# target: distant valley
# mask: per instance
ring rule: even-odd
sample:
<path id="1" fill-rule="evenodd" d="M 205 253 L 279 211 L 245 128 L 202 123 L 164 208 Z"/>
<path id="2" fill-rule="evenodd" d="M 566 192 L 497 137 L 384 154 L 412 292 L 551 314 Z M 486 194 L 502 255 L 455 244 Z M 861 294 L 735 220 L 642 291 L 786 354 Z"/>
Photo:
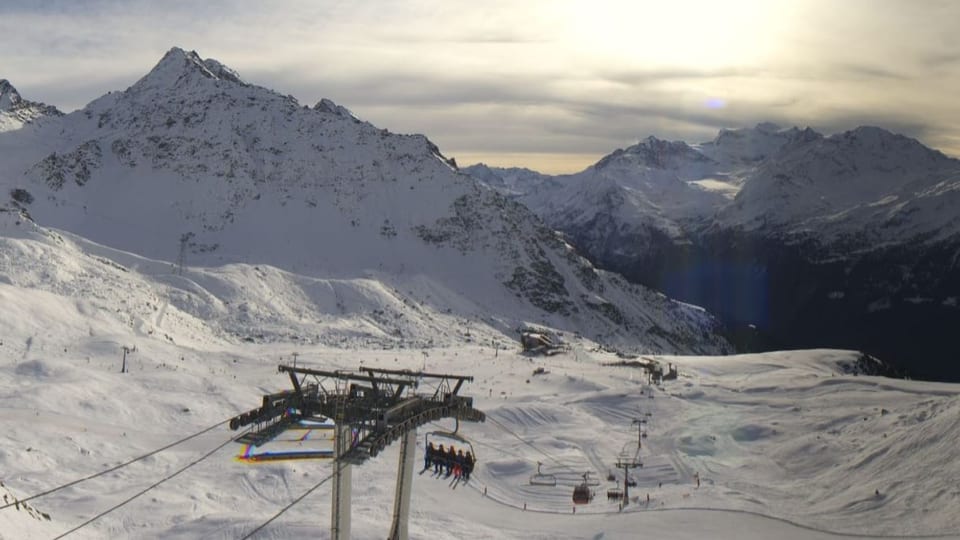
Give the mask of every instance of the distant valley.
<path id="1" fill-rule="evenodd" d="M 473 166 L 465 170 L 531 208 L 550 225 L 564 232 L 573 244 L 595 264 L 684 301 L 704 306 L 724 322 L 730 337 L 744 351 L 818 347 L 861 349 L 893 365 L 894 371 L 913 377 L 960 381 L 960 344 L 952 332 L 960 323 L 960 163 L 914 140 L 876 127 L 862 127 L 827 137 L 812 130 L 761 124 L 753 128 L 721 131 L 714 140 L 697 144 L 651 138 L 612 153 L 577 175 L 547 176 L 530 171 Z"/>

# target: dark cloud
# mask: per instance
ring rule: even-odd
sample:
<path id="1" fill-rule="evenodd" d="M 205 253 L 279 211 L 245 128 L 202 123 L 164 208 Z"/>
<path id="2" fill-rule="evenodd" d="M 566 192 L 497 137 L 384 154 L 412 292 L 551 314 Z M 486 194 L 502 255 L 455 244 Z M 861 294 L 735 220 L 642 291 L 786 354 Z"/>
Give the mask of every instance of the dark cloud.
<path id="1" fill-rule="evenodd" d="M 836 75 L 855 78 L 876 79 L 883 79 L 906 80 L 912 78 L 904 74 L 882 67 L 859 64 L 841 64 L 833 67 L 831 71 Z"/>
<path id="2" fill-rule="evenodd" d="M 659 83 L 664 81 L 681 80 L 714 79 L 720 79 L 738 77 L 756 77 L 762 73 L 761 68 L 718 68 L 696 69 L 688 67 L 623 70 L 608 70 L 600 71 L 596 76 L 600 79 L 627 85 L 643 85 L 651 83 Z"/>
<path id="3" fill-rule="evenodd" d="M 942 52 L 930 53 L 924 56 L 922 60 L 923 64 L 931 68 L 960 68 L 960 52 L 950 51 L 948 52 Z"/>

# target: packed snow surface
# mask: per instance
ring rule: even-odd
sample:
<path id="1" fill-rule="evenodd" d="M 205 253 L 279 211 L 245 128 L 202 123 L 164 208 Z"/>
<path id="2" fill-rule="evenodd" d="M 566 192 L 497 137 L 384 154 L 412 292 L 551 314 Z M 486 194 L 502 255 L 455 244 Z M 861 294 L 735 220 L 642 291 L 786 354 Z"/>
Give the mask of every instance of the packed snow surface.
<path id="1" fill-rule="evenodd" d="M 374 324 L 350 313 L 316 318 L 309 326 L 316 340 L 291 339 L 251 343 L 235 337 L 289 326 L 299 334 L 296 277 L 271 283 L 271 298 L 249 301 L 250 319 L 232 315 L 223 305 L 258 297 L 262 279 L 277 270 L 243 265 L 185 271 L 47 231 L 16 233 L 27 223 L 9 229 L 0 244 L 0 476 L 2 496 L 22 498 L 121 463 L 258 406 L 262 395 L 286 389 L 290 381 L 275 370 L 296 351 L 299 363 L 327 370 L 368 366 L 473 375 L 463 390 L 488 417 L 486 424 L 463 424 L 460 432 L 471 440 L 480 462 L 470 482 L 451 486 L 450 479 L 415 474 L 410 522 L 411 538 L 633 538 L 642 533 L 658 538 L 831 538 L 836 533 L 868 535 L 955 535 L 960 528 L 960 458 L 960 390 L 958 386 L 855 375 L 857 352 L 822 350 L 721 357 L 642 357 L 627 360 L 568 334 L 569 351 L 550 357 L 525 356 L 513 340 L 483 322 L 404 311 L 434 344 L 412 347 L 391 339 L 378 340 Z M 227 443 L 187 471 L 71 535 L 77 538 L 240 538 L 331 473 L 329 460 L 248 464 L 237 459 L 244 447 L 228 440 L 237 434 L 222 426 L 185 443 L 101 477 L 0 512 L 0 539 L 53 538 Z M 398 454 L 396 445 L 353 471 L 353 537 L 382 538 L 389 530 Z M 330 486 L 326 483 L 258 534 L 262 538 L 329 537 Z M 629 504 L 624 508 L 605 498 L 617 457 L 635 455 L 639 431 L 634 419 L 647 420 Z M 639 365 L 652 360 L 679 366 L 679 378 L 652 387 Z M 593 502 L 573 508 L 571 492 L 587 470 L 598 481 Z M 537 462 L 558 481 L 556 486 L 531 486 Z M 127 356 L 129 373 L 120 373 L 123 346 L 136 349 Z M 360 295 L 364 284 L 345 288 Z"/>

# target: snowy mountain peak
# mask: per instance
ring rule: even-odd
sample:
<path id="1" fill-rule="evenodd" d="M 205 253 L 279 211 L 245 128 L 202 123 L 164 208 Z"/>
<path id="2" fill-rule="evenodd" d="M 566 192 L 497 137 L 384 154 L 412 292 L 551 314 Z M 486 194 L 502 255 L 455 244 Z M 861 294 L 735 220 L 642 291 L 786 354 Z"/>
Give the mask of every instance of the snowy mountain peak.
<path id="1" fill-rule="evenodd" d="M 359 121 L 359 118 L 351 111 L 347 108 L 334 102 L 327 98 L 323 98 L 314 106 L 314 110 L 339 116 L 344 118 L 348 118 Z"/>
<path id="2" fill-rule="evenodd" d="M 598 170 L 606 168 L 615 163 L 619 164 L 638 165 L 656 169 L 673 169 L 691 162 L 701 162 L 710 161 L 708 158 L 682 141 L 668 141 L 649 136 L 636 144 L 625 149 L 620 149 L 598 161 L 594 168 Z"/>
<path id="3" fill-rule="evenodd" d="M 780 126 L 774 123 L 770 122 L 760 122 L 755 128 L 756 131 L 767 133 L 773 133 L 783 130 Z"/>
<path id="4" fill-rule="evenodd" d="M 869 236 L 883 234 L 905 233 L 903 227 L 910 228 L 910 237 L 922 231 L 939 236 L 956 229 L 952 213 L 941 209 L 955 207 L 923 193 L 949 194 L 954 192 L 960 170 L 960 162 L 926 146 L 914 139 L 876 127 L 862 126 L 855 129 L 825 137 L 810 137 L 803 131 L 782 150 L 775 160 L 768 161 L 756 169 L 737 196 L 736 204 L 721 211 L 722 220 L 728 225 L 745 225 L 749 228 L 761 227 L 793 227 L 798 231 L 808 230 L 814 224 L 820 238 Z M 909 205 L 931 205 L 928 210 L 907 221 L 904 216 L 919 210 L 902 211 Z"/>
<path id="5" fill-rule="evenodd" d="M 178 47 L 173 47 L 166 53 L 152 70 L 135 84 L 133 88 L 181 89 L 186 84 L 195 82 L 198 78 L 246 85 L 235 71 L 214 59 L 203 60 L 196 51 L 186 51 Z"/>
<path id="6" fill-rule="evenodd" d="M 891 176 L 895 184 L 903 184 L 906 178 L 905 171 L 924 171 L 945 167 L 956 169 L 958 162 L 910 137 L 894 133 L 882 128 L 870 126 L 862 126 L 855 129 L 825 137 L 807 137 L 802 132 L 792 139 L 777 167 L 799 167 L 805 169 L 810 167 L 812 163 L 821 162 L 826 169 L 817 177 L 824 178 L 836 176 L 861 177 L 875 184 L 875 175 Z"/>
<path id="7" fill-rule="evenodd" d="M 19 93 L 7 79 L 0 79 L 0 111 L 9 111 L 11 110 L 22 101 L 22 99 Z"/>
<path id="8" fill-rule="evenodd" d="M 874 126 L 861 126 L 829 138 L 835 143 L 837 149 L 849 152 L 852 146 L 872 153 L 886 155 L 893 153 L 926 160 L 950 160 L 945 155 L 938 151 L 930 148 L 915 139 Z"/>
<path id="9" fill-rule="evenodd" d="M 721 144 L 740 139 L 749 138 L 763 138 L 771 136 L 776 136 L 781 133 L 799 131 L 796 127 L 785 129 L 778 125 L 770 122 L 764 122 L 758 124 L 752 128 L 738 128 L 734 129 L 726 128 L 721 129 L 713 142 L 716 144 Z"/>
<path id="10" fill-rule="evenodd" d="M 23 99 L 15 87 L 6 79 L 0 79 L 0 132 L 16 130 L 33 121 L 45 116 L 62 116 L 62 112 L 52 106 Z"/>
<path id="11" fill-rule="evenodd" d="M 810 142 L 818 139 L 823 138 L 823 135 L 809 127 L 807 127 L 802 130 L 797 131 L 795 136 L 795 140 L 806 142 Z"/>
<path id="12" fill-rule="evenodd" d="M 732 129 L 722 129 L 713 141 L 699 145 L 699 149 L 712 158 L 723 163 L 733 165 L 746 165 L 762 161 L 778 153 L 786 146 L 799 140 L 807 141 L 819 138 L 819 134 L 809 129 L 801 130 L 797 127 L 785 128 L 771 122 L 763 122 L 752 128 Z"/>
<path id="13" fill-rule="evenodd" d="M 214 75 L 219 79 L 226 80 L 237 83 L 244 84 L 246 83 L 241 80 L 238 73 L 234 70 L 226 66 L 214 59 L 207 59 L 203 61 L 204 66 Z"/>

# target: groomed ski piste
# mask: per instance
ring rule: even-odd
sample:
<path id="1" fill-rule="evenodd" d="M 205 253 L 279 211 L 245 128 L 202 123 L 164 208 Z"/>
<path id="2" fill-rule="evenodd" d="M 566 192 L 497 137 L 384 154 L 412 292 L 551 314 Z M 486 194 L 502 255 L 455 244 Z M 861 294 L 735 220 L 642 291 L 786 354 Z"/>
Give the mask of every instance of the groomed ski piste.
<path id="1" fill-rule="evenodd" d="M 220 320 L 216 327 L 190 313 L 216 314 L 224 289 L 255 290 L 258 278 L 250 267 L 171 269 L 171 265 L 104 248 L 54 231 L 29 237 L 8 231 L 0 246 L 0 494 L 5 505 L 104 471 L 110 472 L 0 510 L 0 538 L 11 539 L 94 538 L 240 539 L 289 507 L 252 538 L 330 537 L 331 460 L 247 460 L 225 421 L 258 405 L 263 394 L 289 389 L 289 379 L 276 371 L 282 361 L 328 370 L 363 366 L 465 374 L 475 378 L 462 389 L 489 418 L 482 424 L 462 423 L 459 433 L 473 444 L 479 462 L 469 482 L 458 483 L 426 473 L 414 476 L 409 537 L 439 539 L 524 538 L 754 538 L 927 537 L 960 538 L 960 386 L 857 375 L 858 352 L 817 350 L 720 357 L 640 357 L 678 366 L 679 378 L 651 386 L 643 369 L 620 365 L 625 359 L 568 334 L 569 350 L 548 357 L 526 356 L 512 338 L 472 320 L 466 341 L 462 319 L 438 311 L 408 323 L 439 328 L 431 348 L 406 348 L 400 340 L 378 339 L 358 318 L 332 318 L 315 332 L 339 337 L 340 347 L 295 341 L 249 342 L 231 337 L 257 330 L 240 319 Z M 397 444 L 353 470 L 352 533 L 355 538 L 383 538 L 390 529 L 398 456 Z M 646 431 L 626 508 L 606 497 L 619 455 L 637 450 L 638 419 L 645 419 Z M 574 507 L 572 493 L 586 471 L 595 482 L 593 502 Z M 295 315 L 297 296 L 277 282 L 273 291 Z M 557 486 L 529 485 L 540 461 Z M 453 428 L 448 420 L 418 432 L 419 464 L 427 431 Z M 120 373 L 123 346 L 130 348 L 126 373 Z"/>

